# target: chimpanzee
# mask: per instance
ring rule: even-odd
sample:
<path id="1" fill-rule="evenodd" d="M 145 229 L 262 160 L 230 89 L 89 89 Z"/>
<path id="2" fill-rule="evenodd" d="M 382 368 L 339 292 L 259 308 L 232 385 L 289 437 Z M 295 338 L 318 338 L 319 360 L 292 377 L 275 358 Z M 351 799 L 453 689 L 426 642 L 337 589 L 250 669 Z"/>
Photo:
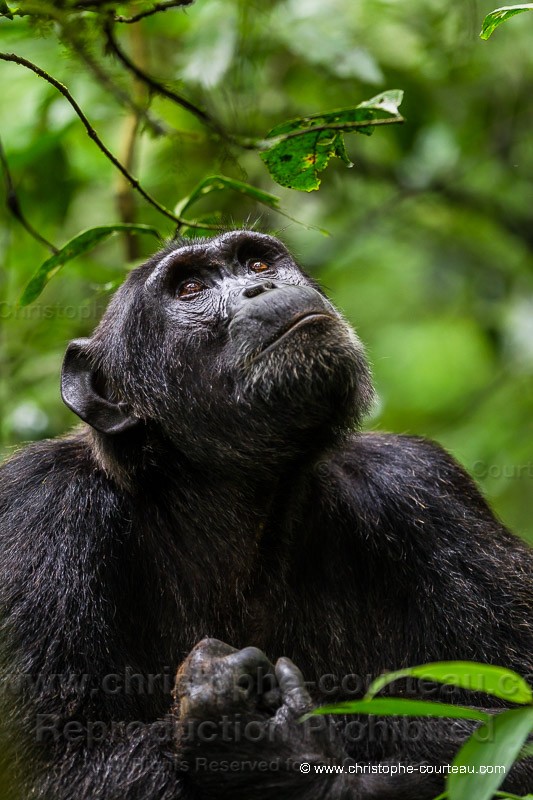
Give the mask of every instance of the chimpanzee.
<path id="1" fill-rule="evenodd" d="M 2 648 L 10 736 L 21 768 L 22 796 L 55 800 L 267 800 L 271 798 L 425 800 L 442 790 L 444 776 L 433 772 L 449 762 L 475 723 L 455 720 L 435 721 L 341 717 L 301 719 L 316 703 L 361 696 L 366 679 L 387 670 L 440 660 L 472 660 L 507 666 L 526 676 L 533 674 L 533 561 L 530 551 L 501 525 L 462 468 L 436 444 L 417 437 L 359 432 L 374 395 L 362 345 L 343 317 L 276 238 L 242 229 L 207 239 L 174 242 L 127 276 L 92 337 L 69 344 L 62 372 L 62 399 L 87 424 L 64 437 L 31 445 L 9 459 L 0 472 Z M 533 768 L 524 760 L 507 777 L 509 792 L 533 791 Z M 343 774 L 316 773 L 321 765 L 347 765 Z M 423 685 L 397 686 L 407 696 L 423 694 Z M 483 696 L 465 694 L 453 700 L 483 704 Z M 390 775 L 398 764 L 412 772 Z"/>

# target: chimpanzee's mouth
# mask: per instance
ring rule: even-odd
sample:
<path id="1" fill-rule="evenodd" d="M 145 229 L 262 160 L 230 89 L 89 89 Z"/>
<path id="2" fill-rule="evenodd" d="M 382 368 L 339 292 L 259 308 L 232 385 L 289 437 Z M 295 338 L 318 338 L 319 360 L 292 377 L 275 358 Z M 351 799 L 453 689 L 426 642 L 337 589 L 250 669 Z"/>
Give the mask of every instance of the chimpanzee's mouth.
<path id="1" fill-rule="evenodd" d="M 284 326 L 277 331 L 274 336 L 265 341 L 259 352 L 256 353 L 252 361 L 268 352 L 276 346 L 288 336 L 295 331 L 309 324 L 319 321 L 327 320 L 332 321 L 337 321 L 333 315 L 314 311 L 312 312 L 302 312 L 294 317 Z"/>

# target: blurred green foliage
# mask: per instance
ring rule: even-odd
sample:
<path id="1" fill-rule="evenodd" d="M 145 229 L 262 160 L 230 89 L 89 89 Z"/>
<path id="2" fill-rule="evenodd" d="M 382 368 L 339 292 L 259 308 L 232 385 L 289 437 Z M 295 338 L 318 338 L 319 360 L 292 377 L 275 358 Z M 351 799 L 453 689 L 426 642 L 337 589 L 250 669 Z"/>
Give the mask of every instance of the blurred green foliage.
<path id="1" fill-rule="evenodd" d="M 186 9 L 172 9 L 115 30 L 120 45 L 144 69 L 210 113 L 233 136 L 259 138 L 288 119 L 354 105 L 389 88 L 404 89 L 404 126 L 389 126 L 370 137 L 345 137 L 352 170 L 336 158 L 323 174 L 320 191 L 307 194 L 281 188 L 272 181 L 258 153 L 214 136 L 196 117 L 164 98 L 150 94 L 104 49 L 90 12 L 79 13 L 62 32 L 54 22 L 33 23 L 28 16 L 0 20 L 0 49 L 32 60 L 67 86 L 109 148 L 131 167 L 149 193 L 171 210 L 208 176 L 223 175 L 279 196 L 285 213 L 307 224 L 305 228 L 236 191 L 215 191 L 198 200 L 198 210 L 229 225 L 253 225 L 280 235 L 307 269 L 323 282 L 367 344 L 380 400 L 367 427 L 428 435 L 443 443 L 475 476 L 504 521 L 533 542 L 531 503 L 533 480 L 533 130 L 531 20 L 523 14 L 486 43 L 478 37 L 484 15 L 494 8 L 493 0 L 413 0 L 408 6 L 395 0 L 198 0 Z M 19 309 L 16 302 L 35 270 L 50 255 L 4 207 L 0 217 L 0 422 L 3 453 L 25 440 L 60 434 L 77 420 L 60 402 L 57 376 L 67 340 L 90 333 L 112 290 L 130 267 L 153 249 L 151 237 L 123 238 L 119 235 L 64 266 L 34 304 Z M 138 197 L 132 198 L 113 166 L 94 145 L 65 99 L 51 86 L 19 65 L 1 62 L 0 133 L 21 207 L 35 229 L 59 247 L 88 227 L 125 222 L 146 223 L 171 236 L 172 224 Z M 158 136 L 119 101 L 125 94 L 166 124 L 171 133 Z"/>

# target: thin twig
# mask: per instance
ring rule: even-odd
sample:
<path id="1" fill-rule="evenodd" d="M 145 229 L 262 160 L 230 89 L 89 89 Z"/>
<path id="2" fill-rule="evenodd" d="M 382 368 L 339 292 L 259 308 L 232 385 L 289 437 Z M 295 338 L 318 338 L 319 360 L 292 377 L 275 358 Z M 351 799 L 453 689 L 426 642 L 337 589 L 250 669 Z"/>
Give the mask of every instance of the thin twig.
<path id="1" fill-rule="evenodd" d="M 70 35 L 70 31 L 63 29 L 63 33 L 71 47 L 92 73 L 105 90 L 110 92 L 117 102 L 133 111 L 138 118 L 142 120 L 155 136 L 171 135 L 172 131 L 163 121 L 153 116 L 149 111 L 134 100 L 129 93 L 116 83 L 85 46 L 83 41 Z"/>
<path id="2" fill-rule="evenodd" d="M 99 137 L 82 110 L 67 88 L 48 73 L 33 63 L 22 57 L 15 54 L 0 52 L 0 60 L 16 63 L 29 69 L 56 88 L 67 100 L 83 124 L 89 137 L 94 141 L 96 145 L 108 159 L 123 175 L 137 192 L 151 205 L 166 217 L 174 222 L 187 227 L 219 230 L 219 226 L 211 226 L 182 219 L 161 204 L 144 189 L 140 183 L 122 164 L 106 146 Z"/>
<path id="3" fill-rule="evenodd" d="M 194 0 L 165 0 L 162 2 L 156 3 L 153 8 L 139 13 L 130 17 L 118 16 L 113 17 L 115 22 L 130 24 L 135 23 L 142 19 L 175 7 L 182 7 L 190 5 Z"/>
<path id="4" fill-rule="evenodd" d="M 142 81 L 154 92 L 171 100 L 184 109 L 190 112 L 215 133 L 225 140 L 234 140 L 223 129 L 216 120 L 211 117 L 208 113 L 196 106 L 190 101 L 181 95 L 174 91 L 169 89 L 163 84 L 149 75 L 134 63 L 130 59 L 118 44 L 114 36 L 112 23 L 107 23 L 104 27 L 108 48 L 113 52 L 126 69 L 135 75 L 138 80 Z"/>
<path id="5" fill-rule="evenodd" d="M 15 188 L 13 179 L 9 167 L 1 139 L 0 140 L 0 162 L 4 174 L 6 187 L 6 205 L 10 212 L 33 238 L 48 249 L 54 254 L 60 252 L 57 248 L 36 230 L 32 226 L 23 214 Z"/>
<path id="6" fill-rule="evenodd" d="M 81 38 L 72 34 L 72 26 L 67 27 L 63 26 L 62 31 L 64 37 L 74 52 L 91 72 L 104 89 L 110 93 L 119 104 L 133 111 L 152 133 L 156 136 L 186 136 L 187 133 L 168 124 L 162 119 L 152 114 L 148 108 L 140 105 L 131 97 L 129 93 L 116 83 L 112 77 L 101 65 L 86 46 Z"/>

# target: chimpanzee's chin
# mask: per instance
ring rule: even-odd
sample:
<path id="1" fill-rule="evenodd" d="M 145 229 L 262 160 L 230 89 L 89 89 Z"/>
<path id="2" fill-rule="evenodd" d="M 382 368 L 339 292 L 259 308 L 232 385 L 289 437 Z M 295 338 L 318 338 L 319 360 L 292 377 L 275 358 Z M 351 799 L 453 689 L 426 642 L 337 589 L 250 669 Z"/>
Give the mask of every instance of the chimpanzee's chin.
<path id="1" fill-rule="evenodd" d="M 338 325 L 333 333 L 320 336 L 303 328 L 292 336 L 281 340 L 248 363 L 244 379 L 244 395 L 253 400 L 260 399 L 278 419 L 291 419 L 299 427 L 312 426 L 327 420 L 335 420 L 341 425 L 351 426 L 371 404 L 372 390 L 369 372 L 361 345 L 348 326 Z"/>

